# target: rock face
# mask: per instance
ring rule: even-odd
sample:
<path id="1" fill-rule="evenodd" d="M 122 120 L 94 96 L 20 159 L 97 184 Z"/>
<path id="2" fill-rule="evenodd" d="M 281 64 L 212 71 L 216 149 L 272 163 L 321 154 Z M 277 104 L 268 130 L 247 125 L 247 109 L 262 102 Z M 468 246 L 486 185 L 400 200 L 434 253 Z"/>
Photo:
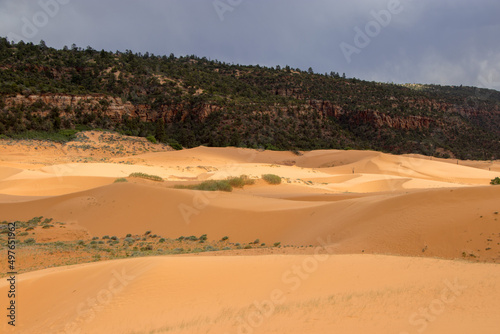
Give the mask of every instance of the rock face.
<path id="1" fill-rule="evenodd" d="M 145 122 L 153 122 L 162 118 L 166 123 L 182 121 L 191 113 L 192 117 L 202 120 L 206 119 L 211 113 L 222 110 L 220 106 L 205 103 L 193 108 L 187 108 L 184 104 L 170 105 L 164 105 L 154 110 L 150 105 L 142 104 L 134 105 L 130 102 L 124 102 L 119 98 L 102 94 L 82 95 L 49 94 L 24 96 L 4 97 L 5 108 L 9 108 L 22 105 L 31 106 L 34 111 L 44 115 L 48 114 L 52 108 L 58 108 L 62 118 L 71 118 L 73 113 L 78 112 L 85 113 L 100 113 L 108 117 L 114 122 L 120 122 L 125 115 L 131 118 L 137 118 Z M 318 112 L 322 118 L 332 117 L 337 119 L 341 118 L 356 126 L 366 124 L 379 128 L 386 126 L 390 128 L 409 130 L 417 130 L 426 129 L 432 126 L 444 126 L 443 122 L 430 117 L 422 116 L 398 116 L 370 110 L 348 111 L 330 101 L 318 100 L 308 100 L 309 108 Z M 448 104 L 431 102 L 423 100 L 409 102 L 444 113 L 453 113 L 471 119 L 480 119 L 485 112 L 472 108 L 468 110 Z M 293 95 L 294 92 L 284 89 L 276 92 L 276 94 L 287 96 Z M 500 111 L 487 112 L 488 117 L 500 117 Z"/>
<path id="2" fill-rule="evenodd" d="M 440 123 L 430 117 L 418 116 L 394 116 L 374 111 L 365 110 L 361 111 L 345 111 L 339 106 L 334 105 L 330 101 L 312 100 L 308 102 L 312 108 L 320 112 L 325 116 L 337 118 L 343 117 L 348 118 L 350 123 L 355 125 L 368 124 L 379 128 L 385 126 L 392 128 L 410 130 L 428 128 L 432 125 L 441 125 Z"/>
<path id="3" fill-rule="evenodd" d="M 35 111 L 44 116 L 49 113 L 51 109 L 58 108 L 62 118 L 71 118 L 73 112 L 92 113 L 101 113 L 115 122 L 120 122 L 125 115 L 131 118 L 138 118 L 142 121 L 155 121 L 161 118 L 166 122 L 171 122 L 180 116 L 179 120 L 183 121 L 192 110 L 187 110 L 182 104 L 176 105 L 165 105 L 155 110 L 148 105 L 142 104 L 134 105 L 129 102 L 123 102 L 120 98 L 104 95 L 95 94 L 93 95 L 70 95 L 45 94 L 41 95 L 29 95 L 31 96 L 18 95 L 14 97 L 7 97 L 4 99 L 5 107 L 9 108 L 22 105 L 34 107 Z M 194 111 L 200 119 L 204 119 L 212 113 L 221 109 L 219 106 L 203 104 Z"/>

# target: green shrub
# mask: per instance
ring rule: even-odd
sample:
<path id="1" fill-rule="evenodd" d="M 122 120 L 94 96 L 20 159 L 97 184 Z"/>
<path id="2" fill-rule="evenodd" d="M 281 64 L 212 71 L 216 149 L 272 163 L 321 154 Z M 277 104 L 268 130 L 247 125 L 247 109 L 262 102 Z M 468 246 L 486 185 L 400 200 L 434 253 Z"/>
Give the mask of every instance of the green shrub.
<path id="1" fill-rule="evenodd" d="M 124 242 L 128 243 L 129 244 L 133 244 L 135 241 L 136 240 L 130 237 L 126 237 L 124 240 Z"/>
<path id="2" fill-rule="evenodd" d="M 221 241 L 225 241 L 229 239 L 229 237 L 228 236 L 224 236 L 221 240 Z"/>
<path id="3" fill-rule="evenodd" d="M 164 180 L 160 176 L 147 174 L 138 172 L 134 173 L 130 173 L 129 177 L 133 177 L 146 179 L 159 182 L 163 182 Z"/>
<path id="4" fill-rule="evenodd" d="M 150 135 L 145 138 L 150 142 L 154 144 L 157 144 L 157 140 L 156 139 L 153 135 Z"/>
<path id="5" fill-rule="evenodd" d="M 178 143 L 175 139 L 168 139 L 167 141 L 168 145 L 172 147 L 175 150 L 181 150 L 183 149 L 182 145 Z"/>
<path id="6" fill-rule="evenodd" d="M 227 180 L 232 187 L 237 188 L 242 188 L 246 185 L 252 185 L 256 182 L 255 181 L 251 179 L 246 175 L 242 175 L 238 177 L 229 177 Z"/>
<path id="7" fill-rule="evenodd" d="M 207 180 L 209 181 L 205 181 L 200 184 L 196 185 L 176 185 L 175 188 L 178 189 L 187 189 L 205 191 L 221 191 L 230 192 L 232 191 L 232 187 L 227 180 Z"/>
<path id="8" fill-rule="evenodd" d="M 128 182 L 126 178 L 118 178 L 113 182 L 116 183 Z"/>
<path id="9" fill-rule="evenodd" d="M 495 177 L 497 178 L 492 179 L 490 183 L 492 185 L 500 185 L 500 177 Z"/>
<path id="10" fill-rule="evenodd" d="M 272 174 L 264 174 L 263 176 L 262 174 L 262 179 L 268 183 L 272 185 L 277 185 L 281 184 L 281 179 L 279 176 Z"/>
<path id="11" fill-rule="evenodd" d="M 273 246 L 275 247 L 279 247 L 281 243 L 279 242 L 275 242 Z"/>

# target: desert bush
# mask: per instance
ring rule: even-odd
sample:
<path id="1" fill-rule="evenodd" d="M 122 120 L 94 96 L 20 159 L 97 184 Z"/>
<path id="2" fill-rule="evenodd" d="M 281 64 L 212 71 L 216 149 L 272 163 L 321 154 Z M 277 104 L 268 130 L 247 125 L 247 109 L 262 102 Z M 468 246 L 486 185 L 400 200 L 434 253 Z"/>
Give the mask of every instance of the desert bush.
<path id="1" fill-rule="evenodd" d="M 232 191 L 232 187 L 227 180 L 208 180 L 196 185 L 179 185 L 173 186 L 177 189 L 187 189 L 205 191 L 223 191 L 230 192 Z"/>
<path id="2" fill-rule="evenodd" d="M 492 179 L 490 183 L 492 185 L 500 185 L 500 177 L 495 177 L 497 178 Z"/>
<path id="3" fill-rule="evenodd" d="M 33 238 L 29 238 L 25 240 L 24 243 L 28 244 L 35 243 L 35 239 Z"/>
<path id="4" fill-rule="evenodd" d="M 221 240 L 221 241 L 225 241 L 229 239 L 229 237 L 228 236 L 224 236 Z"/>
<path id="5" fill-rule="evenodd" d="M 237 188 L 242 188 L 246 185 L 253 185 L 255 182 L 255 180 L 251 179 L 246 175 L 242 175 L 238 177 L 231 177 L 227 178 L 227 180 L 232 187 Z"/>
<path id="6" fill-rule="evenodd" d="M 153 135 L 150 135 L 145 138 L 150 142 L 154 144 L 157 144 L 157 140 L 156 139 Z"/>
<path id="7" fill-rule="evenodd" d="M 116 183 L 121 183 L 128 182 L 126 178 L 118 178 L 113 182 Z"/>
<path id="8" fill-rule="evenodd" d="M 273 185 L 277 185 L 281 184 L 281 179 L 279 176 L 272 174 L 264 174 L 263 176 L 262 174 L 262 179 L 268 183 Z"/>
<path id="9" fill-rule="evenodd" d="M 163 182 L 164 180 L 160 176 L 147 174 L 145 173 L 136 172 L 130 174 L 129 177 L 141 178 L 159 182 Z"/>
<path id="10" fill-rule="evenodd" d="M 136 240 L 130 237 L 126 237 L 124 240 L 124 242 L 128 243 L 129 244 L 133 244 L 135 241 Z"/>
<path id="11" fill-rule="evenodd" d="M 275 242 L 273 246 L 276 247 L 280 246 L 281 243 L 279 242 Z"/>

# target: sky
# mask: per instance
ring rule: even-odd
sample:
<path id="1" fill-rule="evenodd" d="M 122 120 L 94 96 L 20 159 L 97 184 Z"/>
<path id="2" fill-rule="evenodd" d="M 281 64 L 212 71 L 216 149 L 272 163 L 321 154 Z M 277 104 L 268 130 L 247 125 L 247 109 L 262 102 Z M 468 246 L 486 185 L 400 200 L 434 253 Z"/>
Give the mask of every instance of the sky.
<path id="1" fill-rule="evenodd" d="M 194 55 L 236 64 L 257 64 L 270 67 L 278 65 L 307 70 L 310 66 L 316 73 L 335 72 L 370 81 L 474 86 L 500 90 L 500 1 L 494 0 L 103 0 L 0 0 L 0 35 L 14 41 L 22 40 L 37 43 L 43 39 L 48 46 L 59 48 L 74 44 L 85 49 L 88 45 L 97 50 L 147 52 L 159 55 Z"/>

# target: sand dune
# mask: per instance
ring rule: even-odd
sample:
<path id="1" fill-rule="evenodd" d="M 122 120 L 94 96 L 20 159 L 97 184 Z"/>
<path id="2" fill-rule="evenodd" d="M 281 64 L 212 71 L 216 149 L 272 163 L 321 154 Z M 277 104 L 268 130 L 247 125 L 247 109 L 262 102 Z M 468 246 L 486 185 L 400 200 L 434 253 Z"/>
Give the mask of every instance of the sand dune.
<path id="1" fill-rule="evenodd" d="M 15 179 L 11 179 L 4 181 L 0 181 L 0 193 L 7 195 L 30 196 L 54 196 L 77 192 L 94 188 L 109 184 L 113 182 L 115 178 L 97 177 L 83 177 L 62 176 L 58 177 L 45 177 L 41 178 Z"/>
<path id="2" fill-rule="evenodd" d="M 318 255 L 261 256 L 253 257 L 161 257 L 141 259 L 130 259 L 40 271 L 20 276 L 18 286 L 23 292 L 18 301 L 20 311 L 16 333 L 73 333 L 77 329 L 82 333 L 229 333 L 363 333 L 414 333 L 424 331 L 428 333 L 497 333 L 500 302 L 500 266 L 488 264 L 473 264 L 430 259 L 361 255 L 333 256 L 318 248 Z M 6 281 L 0 283 L 0 296 L 6 297 Z M 3 332 L 11 333 L 2 322 Z"/>
<path id="3" fill-rule="evenodd" d="M 95 160 L 86 159 L 94 153 L 79 148 L 44 143 L 38 151 L 33 144 L 0 146 L 0 220 L 26 220 L 43 215 L 65 224 L 50 228 L 37 227 L 32 234 L 39 243 L 108 236 L 143 235 L 146 230 L 167 238 L 207 234 L 209 239 L 218 240 L 224 236 L 243 243 L 256 240 L 269 246 L 276 242 L 297 247 L 266 248 L 164 257 L 137 258 L 55 268 L 19 275 L 18 322 L 16 333 L 360 333 L 498 333 L 500 237 L 500 187 L 487 185 L 500 171 L 498 161 L 480 162 L 433 159 L 417 155 L 396 156 L 377 152 L 322 150 L 300 154 L 233 148 L 198 148 L 180 151 L 146 152 L 156 148 L 143 140 L 123 143 L 126 154 L 115 155 L 121 143 L 113 136 L 113 149 L 104 150 L 107 144 L 100 133 L 91 133 L 88 140 L 102 149 L 96 150 Z M 246 174 L 257 182 L 229 193 L 173 189 L 174 184 L 189 184 Z M 164 183 L 130 177 L 126 183 L 113 183 L 117 177 L 126 177 L 135 171 L 163 177 Z M 275 187 L 257 178 L 266 172 L 282 177 L 282 184 Z M 4 306 L 7 283 L 0 280 L 0 297 Z M 36 261 L 36 245 L 32 255 L 29 247 L 23 258 Z M 264 307 L 271 298 L 279 299 L 271 310 Z M 13 332 L 2 322 L 1 332 Z M 275 289 L 283 290 L 283 295 L 272 294 Z M 262 315 L 256 311 L 254 301 L 260 306 Z M 324 255 L 314 257 L 316 249 Z"/>
<path id="4" fill-rule="evenodd" d="M 83 192 L 19 203 L 0 203 L 0 209 L 5 219 L 27 219 L 40 215 L 63 221 L 76 221 L 93 236 L 110 235 L 140 234 L 147 230 L 172 238 L 184 235 L 195 235 L 208 234 L 213 238 L 229 237 L 240 240 L 260 238 L 263 242 L 272 243 L 279 241 L 285 244 L 302 245 L 318 244 L 317 238 L 328 236 L 338 252 L 365 252 L 399 254 L 420 256 L 425 247 L 427 255 L 458 259 L 464 251 L 491 260 L 500 260 L 500 253 L 497 214 L 499 210 L 500 187 L 480 187 L 428 190 L 409 193 L 382 194 L 333 202 L 303 201 L 259 197 L 245 194 L 211 193 L 195 191 L 170 189 L 158 186 L 142 184 L 113 184 Z"/>

